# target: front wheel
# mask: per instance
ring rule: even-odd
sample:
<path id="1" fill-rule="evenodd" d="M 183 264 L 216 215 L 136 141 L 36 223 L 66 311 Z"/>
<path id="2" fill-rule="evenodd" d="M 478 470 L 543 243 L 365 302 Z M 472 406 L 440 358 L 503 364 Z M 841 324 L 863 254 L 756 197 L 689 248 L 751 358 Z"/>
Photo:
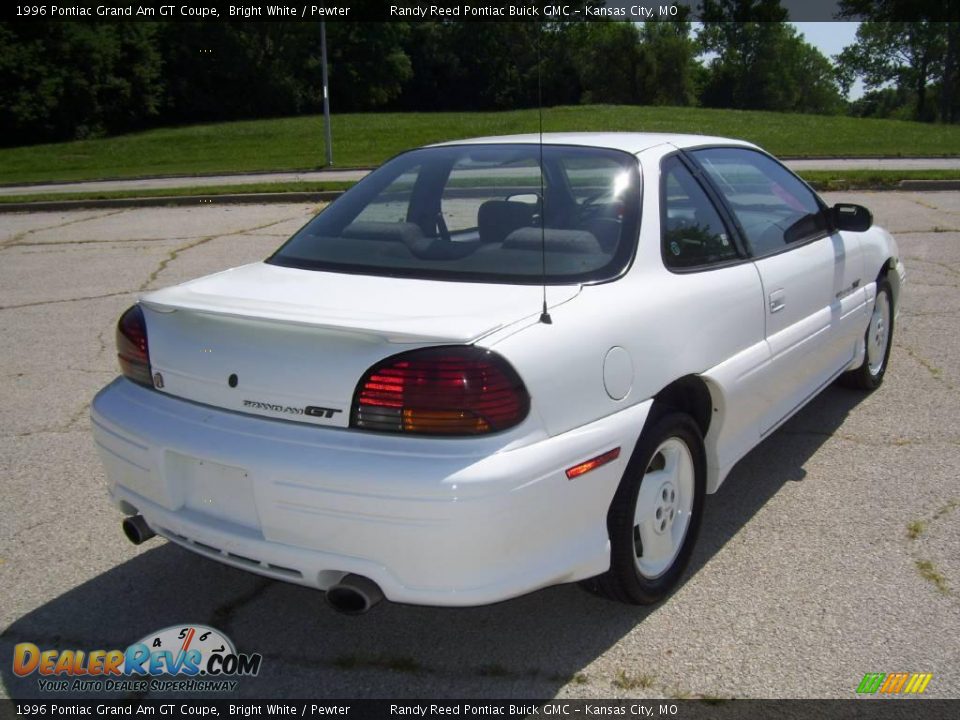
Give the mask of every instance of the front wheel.
<path id="1" fill-rule="evenodd" d="M 887 277 L 878 279 L 875 303 L 865 335 L 865 356 L 861 366 L 842 375 L 841 380 L 846 386 L 867 390 L 873 390 L 879 387 L 883 380 L 887 367 L 892 344 L 894 324 L 894 310 L 892 289 Z"/>
<path id="2" fill-rule="evenodd" d="M 706 472 L 703 442 L 699 428 L 687 414 L 673 412 L 662 417 L 644 430 L 624 473 L 608 514 L 608 527 L 611 545 L 611 565 L 608 571 L 596 579 L 594 586 L 601 594 L 618 601 L 633 604 L 653 604 L 666 596 L 678 582 L 689 561 L 701 525 Z"/>

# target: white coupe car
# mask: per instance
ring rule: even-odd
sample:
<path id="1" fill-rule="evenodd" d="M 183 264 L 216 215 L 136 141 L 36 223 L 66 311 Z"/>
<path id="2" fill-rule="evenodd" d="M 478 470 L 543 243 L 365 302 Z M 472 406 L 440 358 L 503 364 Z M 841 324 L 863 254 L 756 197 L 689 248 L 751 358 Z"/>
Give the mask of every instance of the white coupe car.
<path id="1" fill-rule="evenodd" d="M 100 391 L 91 407 L 94 433 L 128 537 L 137 544 L 157 534 L 208 558 L 266 576 L 324 590 L 333 608 L 361 613 L 380 600 L 447 606 L 489 604 L 558 583 L 585 580 L 611 598 L 630 603 L 658 602 L 679 581 L 701 525 L 705 495 L 716 491 L 737 461 L 837 377 L 869 391 L 884 379 L 904 274 L 894 239 L 859 205 L 828 206 L 807 185 L 763 150 L 744 142 L 712 137 L 658 134 L 575 133 L 485 138 L 416 149 L 393 158 L 335 201 L 266 260 L 145 294 L 119 320 L 117 339 L 122 376 Z"/>

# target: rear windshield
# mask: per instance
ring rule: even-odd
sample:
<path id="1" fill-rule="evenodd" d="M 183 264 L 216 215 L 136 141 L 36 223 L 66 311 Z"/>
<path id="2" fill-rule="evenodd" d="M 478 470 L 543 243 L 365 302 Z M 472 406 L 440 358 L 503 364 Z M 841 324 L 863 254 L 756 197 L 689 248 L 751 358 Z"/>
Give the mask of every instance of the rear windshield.
<path id="1" fill-rule="evenodd" d="M 530 283 L 566 284 L 607 280 L 619 275 L 630 263 L 636 243 L 639 218 L 640 180 L 636 158 L 621 151 L 567 146 L 528 144 L 443 146 L 412 151 L 394 158 L 353 187 L 292 237 L 268 262 L 289 267 L 390 276 L 525 284 Z"/>

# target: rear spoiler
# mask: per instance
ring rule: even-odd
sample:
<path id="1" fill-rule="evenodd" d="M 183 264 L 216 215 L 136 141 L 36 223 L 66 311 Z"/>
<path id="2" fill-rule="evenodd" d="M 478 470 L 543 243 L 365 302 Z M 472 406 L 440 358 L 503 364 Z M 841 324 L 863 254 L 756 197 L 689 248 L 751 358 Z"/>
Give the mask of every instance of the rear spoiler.
<path id="1" fill-rule="evenodd" d="M 159 291 L 146 294 L 139 299 L 142 306 L 154 312 L 167 313 L 186 311 L 250 320 L 295 325 L 325 330 L 378 337 L 390 343 L 405 344 L 471 344 L 501 328 L 503 324 L 491 324 L 488 318 L 464 316 L 456 322 L 456 331 L 439 333 L 434 329 L 436 325 L 432 318 L 407 318 L 399 322 L 395 317 L 368 318 L 348 317 L 317 317 L 314 310 L 283 303 L 265 303 L 261 299 L 254 302 L 235 297 L 223 298 L 196 295 L 180 288 L 176 299 L 164 297 L 167 291 Z"/>

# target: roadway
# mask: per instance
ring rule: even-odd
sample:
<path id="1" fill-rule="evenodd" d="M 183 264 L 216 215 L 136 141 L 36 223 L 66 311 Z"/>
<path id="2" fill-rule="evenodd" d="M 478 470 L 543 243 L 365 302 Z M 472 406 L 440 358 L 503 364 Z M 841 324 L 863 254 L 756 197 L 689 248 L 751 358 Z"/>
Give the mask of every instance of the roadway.
<path id="1" fill-rule="evenodd" d="M 241 185 L 271 183 L 357 181 L 367 174 L 367 169 L 333 169 L 329 170 L 166 177 L 106 180 L 85 182 L 52 183 L 0 186 L 0 195 L 71 193 L 91 191 L 153 190 L 169 188 Z M 795 171 L 816 170 L 856 170 L 860 169 L 901 170 L 935 169 L 940 170 L 960 170 L 960 158 L 824 158 L 820 159 L 795 159 L 786 161 L 786 165 Z"/>

